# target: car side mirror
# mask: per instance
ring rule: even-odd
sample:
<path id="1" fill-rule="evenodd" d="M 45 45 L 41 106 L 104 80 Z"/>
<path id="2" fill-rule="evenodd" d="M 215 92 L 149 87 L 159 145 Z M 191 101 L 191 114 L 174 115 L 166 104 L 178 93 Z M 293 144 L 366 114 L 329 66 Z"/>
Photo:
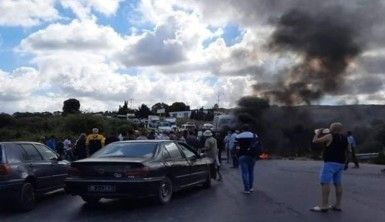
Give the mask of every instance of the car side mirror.
<path id="1" fill-rule="evenodd" d="M 50 160 L 55 162 L 63 160 L 61 156 L 59 155 L 57 155 L 57 156 L 50 159 Z"/>

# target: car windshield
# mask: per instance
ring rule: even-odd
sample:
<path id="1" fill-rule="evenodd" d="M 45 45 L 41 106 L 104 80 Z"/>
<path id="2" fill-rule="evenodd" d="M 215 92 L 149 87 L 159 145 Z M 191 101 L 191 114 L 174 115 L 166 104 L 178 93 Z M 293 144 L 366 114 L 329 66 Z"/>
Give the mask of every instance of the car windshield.
<path id="1" fill-rule="evenodd" d="M 3 157 L 1 156 L 3 156 L 2 151 L 2 147 L 0 144 L 0 163 L 4 162 L 3 161 Z"/>
<path id="2" fill-rule="evenodd" d="M 168 122 L 161 122 L 160 121 L 159 126 L 165 127 L 170 126 L 172 125 Z"/>
<path id="3" fill-rule="evenodd" d="M 149 159 L 153 157 L 157 147 L 156 143 L 114 143 L 108 145 L 96 153 L 91 157 L 98 158 L 118 157 L 139 158 Z"/>

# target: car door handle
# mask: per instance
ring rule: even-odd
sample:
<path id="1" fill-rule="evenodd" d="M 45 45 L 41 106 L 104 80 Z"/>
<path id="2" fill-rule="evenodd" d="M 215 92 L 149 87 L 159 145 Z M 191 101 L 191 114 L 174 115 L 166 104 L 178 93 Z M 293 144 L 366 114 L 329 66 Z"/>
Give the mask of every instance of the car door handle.
<path id="1" fill-rule="evenodd" d="M 173 165 L 169 162 L 165 162 L 165 164 L 164 162 L 165 166 L 170 167 Z"/>

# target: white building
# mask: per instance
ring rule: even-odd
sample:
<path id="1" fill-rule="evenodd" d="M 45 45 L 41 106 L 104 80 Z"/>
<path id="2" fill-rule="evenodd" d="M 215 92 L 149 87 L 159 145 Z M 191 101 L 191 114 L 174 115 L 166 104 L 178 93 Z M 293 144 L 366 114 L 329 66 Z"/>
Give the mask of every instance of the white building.
<path id="1" fill-rule="evenodd" d="M 178 112 L 169 112 L 169 116 L 172 117 L 179 119 L 184 118 L 190 118 L 191 114 L 191 111 L 180 111 Z"/>

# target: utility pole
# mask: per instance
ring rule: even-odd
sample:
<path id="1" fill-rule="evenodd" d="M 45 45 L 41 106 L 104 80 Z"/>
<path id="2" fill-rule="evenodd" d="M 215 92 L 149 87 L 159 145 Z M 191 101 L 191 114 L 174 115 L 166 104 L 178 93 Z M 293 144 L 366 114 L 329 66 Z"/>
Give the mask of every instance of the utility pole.
<path id="1" fill-rule="evenodd" d="M 217 96 L 217 104 L 219 109 L 220 105 L 220 100 L 222 95 L 224 95 L 223 92 L 222 92 L 219 90 L 218 89 Z"/>
<path id="2" fill-rule="evenodd" d="M 131 110 L 132 108 L 134 99 L 133 98 L 129 98 L 130 106 Z"/>

